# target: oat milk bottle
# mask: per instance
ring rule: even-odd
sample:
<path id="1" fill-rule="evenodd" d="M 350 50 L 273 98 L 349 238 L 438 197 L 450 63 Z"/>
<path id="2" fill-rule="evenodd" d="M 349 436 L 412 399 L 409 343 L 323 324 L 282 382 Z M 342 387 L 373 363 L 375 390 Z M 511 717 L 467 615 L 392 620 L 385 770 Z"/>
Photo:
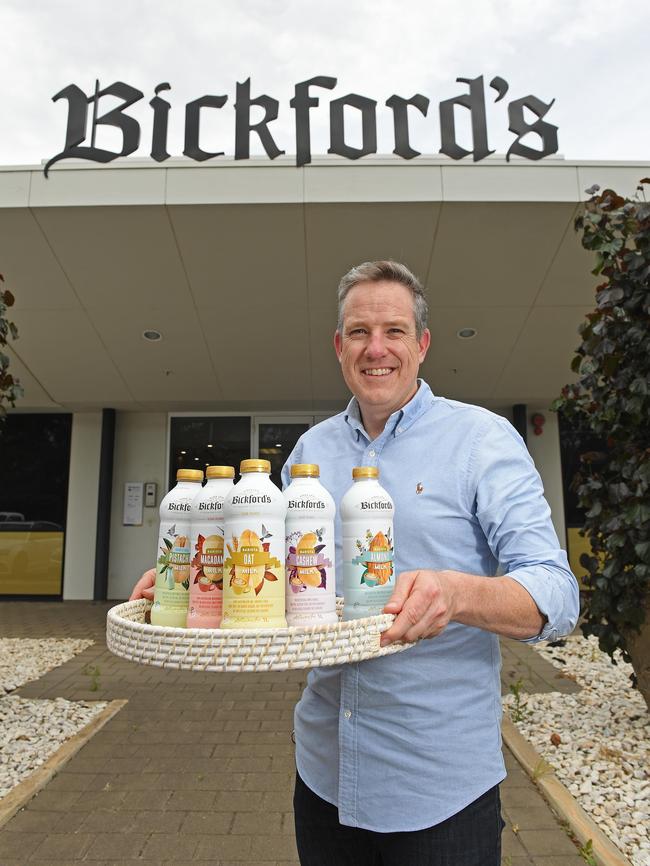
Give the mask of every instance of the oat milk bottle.
<path id="1" fill-rule="evenodd" d="M 248 459 L 240 464 L 241 479 L 224 499 L 225 532 L 224 591 L 222 628 L 234 628 L 257 629 L 286 627 L 284 560 L 286 504 L 282 493 L 270 479 L 271 466 L 268 460 Z"/>
<path id="2" fill-rule="evenodd" d="M 332 624 L 337 623 L 335 583 L 335 541 L 334 528 L 335 506 L 331 495 L 319 482 L 319 467 L 315 464 L 293 464 L 291 468 L 291 485 L 283 492 L 287 505 L 286 528 L 286 618 L 289 626 L 308 626 L 322 624 Z"/>
<path id="3" fill-rule="evenodd" d="M 153 606 L 151 610 L 151 621 L 153 625 L 185 627 L 187 617 L 190 579 L 190 560 L 191 506 L 194 499 L 201 488 L 203 474 L 202 470 L 181 469 L 177 471 L 177 483 L 162 500 L 160 507 L 160 527 Z"/>
<path id="4" fill-rule="evenodd" d="M 223 596 L 224 525 L 223 512 L 224 499 L 233 486 L 234 468 L 230 466 L 208 466 L 206 470 L 207 483 L 193 500 L 191 514 L 191 562 L 189 605 L 186 627 L 209 628 L 219 628 L 222 616 Z"/>
<path id="5" fill-rule="evenodd" d="M 353 484 L 344 495 L 340 507 L 343 537 L 343 549 L 344 619 L 349 620 L 380 614 L 393 592 L 395 581 L 393 562 L 394 558 L 393 525 L 394 505 L 390 496 L 378 482 L 379 472 L 378 467 L 354 467 L 353 472 Z"/>

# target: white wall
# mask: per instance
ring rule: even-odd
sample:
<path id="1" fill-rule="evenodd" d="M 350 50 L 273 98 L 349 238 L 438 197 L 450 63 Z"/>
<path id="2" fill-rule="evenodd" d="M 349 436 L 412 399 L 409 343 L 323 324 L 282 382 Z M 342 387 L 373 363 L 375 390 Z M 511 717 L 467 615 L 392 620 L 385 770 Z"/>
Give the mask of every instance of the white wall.
<path id="1" fill-rule="evenodd" d="M 166 441 L 167 417 L 165 413 L 117 412 L 116 419 L 108 585 L 108 599 L 124 599 L 128 597 L 135 582 L 145 570 L 154 566 L 156 553 L 158 533 L 158 508 L 161 498 L 166 494 Z M 156 508 L 144 508 L 143 526 L 126 526 L 122 525 L 124 483 L 154 481 L 159 485 Z"/>
<path id="2" fill-rule="evenodd" d="M 94 584 L 95 550 L 102 419 L 101 412 L 74 413 L 72 427 L 68 498 L 65 545 L 63 585 L 63 600 L 93 599 Z"/>
<path id="3" fill-rule="evenodd" d="M 565 516 L 564 509 L 558 419 L 556 413 L 549 411 L 547 407 L 539 408 L 527 405 L 527 446 L 543 481 L 545 496 L 551 509 L 553 523 L 562 548 L 566 550 Z M 542 435 L 535 435 L 531 419 L 533 415 L 538 413 L 544 416 L 545 420 Z"/>

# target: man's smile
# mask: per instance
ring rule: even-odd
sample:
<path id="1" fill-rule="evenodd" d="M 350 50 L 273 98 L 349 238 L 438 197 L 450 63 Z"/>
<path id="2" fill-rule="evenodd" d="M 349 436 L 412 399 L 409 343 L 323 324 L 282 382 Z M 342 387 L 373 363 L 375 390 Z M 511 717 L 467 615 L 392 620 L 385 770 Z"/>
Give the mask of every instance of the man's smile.
<path id="1" fill-rule="evenodd" d="M 394 368 L 381 367 L 377 368 L 370 368 L 363 370 L 364 375 L 376 377 L 386 376 L 394 372 Z"/>

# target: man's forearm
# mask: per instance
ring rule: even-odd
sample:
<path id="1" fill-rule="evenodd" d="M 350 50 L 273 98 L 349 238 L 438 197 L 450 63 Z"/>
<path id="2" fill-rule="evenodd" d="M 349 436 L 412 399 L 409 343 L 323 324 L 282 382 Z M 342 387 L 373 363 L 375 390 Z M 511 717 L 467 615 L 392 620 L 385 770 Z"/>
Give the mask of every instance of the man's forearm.
<path id="1" fill-rule="evenodd" d="M 447 571 L 440 573 L 451 583 L 453 603 L 451 620 L 520 640 L 535 637 L 540 633 L 546 620 L 540 612 L 528 591 L 515 580 L 507 576 L 489 578 L 455 571 Z"/>
<path id="2" fill-rule="evenodd" d="M 438 636 L 451 620 L 517 639 L 527 639 L 535 637 L 541 633 L 545 620 L 532 597 L 524 587 L 510 577 L 485 577 L 450 570 L 436 571 L 424 569 L 400 574 L 393 594 L 383 611 L 396 615 L 395 621 L 381 637 L 381 644 L 386 645 L 394 641 L 411 641 Z"/>

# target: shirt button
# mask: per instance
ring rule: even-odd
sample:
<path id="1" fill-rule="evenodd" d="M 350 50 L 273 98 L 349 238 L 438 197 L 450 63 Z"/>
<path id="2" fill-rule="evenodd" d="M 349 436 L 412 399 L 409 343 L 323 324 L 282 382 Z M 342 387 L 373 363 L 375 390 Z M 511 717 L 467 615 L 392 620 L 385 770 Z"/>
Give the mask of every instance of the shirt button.
<path id="1" fill-rule="evenodd" d="M 368 453 L 369 456 L 374 458 L 376 454 L 375 450 L 370 450 Z"/>
<path id="2" fill-rule="evenodd" d="M 397 428 L 397 432 L 400 433 L 404 432 L 403 431 L 403 427 L 399 426 Z"/>
<path id="3" fill-rule="evenodd" d="M 348 719 L 350 718 L 352 714 L 350 710 L 345 710 L 344 715 L 345 718 Z"/>

